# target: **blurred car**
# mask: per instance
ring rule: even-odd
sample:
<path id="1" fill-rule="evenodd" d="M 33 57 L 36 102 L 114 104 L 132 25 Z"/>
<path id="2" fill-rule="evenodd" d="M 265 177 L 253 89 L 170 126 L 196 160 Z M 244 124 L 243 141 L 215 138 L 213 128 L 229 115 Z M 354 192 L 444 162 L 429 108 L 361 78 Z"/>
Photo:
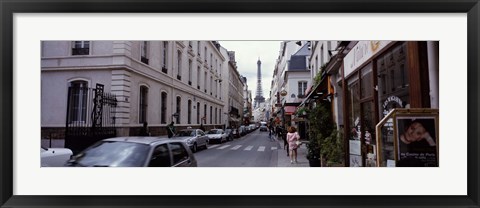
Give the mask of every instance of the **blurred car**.
<path id="1" fill-rule="evenodd" d="M 209 143 L 215 141 L 219 143 L 223 143 L 223 141 L 227 141 L 227 134 L 221 129 L 212 129 L 206 133 L 209 138 Z"/>
<path id="2" fill-rule="evenodd" d="M 267 124 L 266 122 L 261 122 L 260 125 L 259 129 L 261 130 L 259 131 L 268 131 Z"/>
<path id="3" fill-rule="evenodd" d="M 241 135 L 238 129 L 234 128 L 233 130 L 232 128 L 232 134 L 233 138 L 237 138 L 241 137 Z"/>
<path id="4" fill-rule="evenodd" d="M 193 152 L 197 152 L 198 151 L 198 147 L 202 147 L 207 150 L 207 145 L 209 142 L 209 137 L 200 129 L 183 129 L 185 130 L 181 130 L 175 135 L 171 138 L 170 139 L 181 141 L 185 142 Z"/>
<path id="5" fill-rule="evenodd" d="M 41 167 L 63 167 L 67 161 L 71 158 L 73 154 L 71 150 L 67 148 L 45 148 L 41 147 L 41 153 L 40 151 L 41 157 Z"/>
<path id="6" fill-rule="evenodd" d="M 254 124 L 250 124 L 249 127 L 250 127 L 250 131 L 253 131 L 257 129 L 257 126 Z"/>
<path id="7" fill-rule="evenodd" d="M 240 136 L 243 136 L 247 133 L 246 126 L 243 125 L 238 128 L 238 129 Z"/>
<path id="8" fill-rule="evenodd" d="M 80 167 L 197 167 L 197 162 L 192 152 L 184 142 L 166 138 L 152 137 L 117 137 L 102 140 L 92 145 L 69 160 L 65 166 Z"/>
<path id="9" fill-rule="evenodd" d="M 229 141 L 233 140 L 234 136 L 233 135 L 233 129 L 227 128 L 229 129 L 225 129 L 225 133 L 227 134 L 227 141 Z"/>

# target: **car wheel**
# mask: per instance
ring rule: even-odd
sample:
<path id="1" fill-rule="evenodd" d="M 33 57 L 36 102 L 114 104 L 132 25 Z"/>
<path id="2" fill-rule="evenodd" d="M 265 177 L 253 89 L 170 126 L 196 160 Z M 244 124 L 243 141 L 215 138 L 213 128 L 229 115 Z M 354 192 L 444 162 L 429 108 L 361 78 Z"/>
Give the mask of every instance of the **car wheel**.
<path id="1" fill-rule="evenodd" d="M 198 144 L 194 143 L 192 151 L 195 152 L 197 152 L 197 145 Z"/>

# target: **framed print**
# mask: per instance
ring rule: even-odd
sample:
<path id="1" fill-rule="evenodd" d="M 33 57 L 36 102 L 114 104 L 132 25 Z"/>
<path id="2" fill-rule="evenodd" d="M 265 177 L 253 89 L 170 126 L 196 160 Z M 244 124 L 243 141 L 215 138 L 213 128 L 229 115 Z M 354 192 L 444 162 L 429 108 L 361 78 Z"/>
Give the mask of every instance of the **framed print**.
<path id="1" fill-rule="evenodd" d="M 297 1 L 266 0 L 253 2 L 200 0 L 175 2 L 158 0 L 136 2 L 125 0 L 78 2 L 50 1 L 1 1 L 1 55 L 0 109 L 2 120 L 0 148 L 0 207 L 7 207 L 242 207 L 369 207 L 373 206 L 418 207 L 424 206 L 479 207 L 478 113 L 479 7 L 478 0 L 457 1 L 449 0 L 400 2 L 396 1 Z M 219 107 L 199 102 L 200 95 L 218 103 L 214 89 L 221 90 L 227 82 L 219 75 L 206 76 L 197 82 L 194 70 L 197 62 L 202 63 L 202 72 L 215 73 L 215 58 L 230 57 L 233 53 L 217 54 L 196 58 L 198 54 L 220 47 L 222 41 L 273 41 L 298 40 L 307 49 L 312 40 L 345 40 L 362 42 L 348 58 L 353 64 L 341 69 L 350 74 L 350 79 L 318 79 L 319 83 L 341 83 L 344 88 L 336 94 L 327 86 L 324 97 L 320 91 L 313 94 L 329 103 L 348 93 L 349 86 L 357 86 L 359 93 L 359 107 L 339 109 L 357 115 L 352 121 L 358 139 L 346 140 L 342 157 L 347 162 L 346 167 L 296 168 L 237 167 L 157 168 L 107 168 L 100 164 L 95 168 L 40 167 L 38 152 L 39 137 L 49 133 L 40 124 L 47 116 L 42 107 L 65 112 L 62 125 L 85 125 L 92 129 L 100 122 L 91 109 L 102 109 L 84 102 L 93 92 L 122 87 L 138 90 L 138 96 L 126 90 L 121 92 L 122 97 L 107 99 L 110 107 L 132 102 L 140 108 L 131 111 L 136 123 L 123 131 L 149 135 L 167 131 L 165 127 L 171 120 L 180 123 L 200 123 L 202 128 L 214 128 L 217 123 L 243 111 L 237 108 L 225 111 Z M 386 88 L 375 80 L 367 86 L 361 83 L 374 75 L 382 60 L 397 59 L 403 46 L 411 54 L 397 62 L 423 76 L 422 65 L 436 63 L 404 61 L 423 57 L 414 49 L 431 47 L 416 42 L 436 42 L 438 59 L 440 96 L 421 100 L 426 103 L 441 103 L 437 115 L 398 113 L 385 128 L 386 136 L 375 144 L 374 124 L 398 104 L 404 108 L 405 95 L 396 90 L 394 99 L 386 93 L 383 100 L 366 97 L 361 93 L 375 92 Z M 159 65 L 156 74 L 170 74 L 162 82 L 172 85 L 180 81 L 198 91 L 199 97 L 178 96 L 165 98 L 173 92 L 136 78 L 143 77 L 152 78 L 148 65 Z M 76 78 L 60 83 L 58 76 L 42 77 L 40 71 L 45 64 L 50 72 L 62 73 L 65 69 L 63 63 L 84 70 L 103 72 L 89 77 L 79 73 Z M 419 79 L 409 83 L 410 91 L 420 90 L 414 95 L 420 98 L 432 92 L 420 88 L 425 84 Z M 158 112 L 158 124 L 147 122 L 148 108 L 164 109 L 168 114 Z M 393 144 L 414 140 L 424 141 L 424 147 L 404 148 Z M 397 158 L 423 164 L 421 168 L 399 167 Z M 285 97 L 296 98 L 306 92 L 307 85 L 299 80 L 297 94 L 286 93 Z M 93 53 L 98 53 L 91 66 L 75 65 Z M 160 59 L 164 47 L 169 47 L 174 52 L 170 58 Z M 283 114 L 295 116 L 296 106 L 285 106 Z M 94 85 L 100 79 L 107 79 L 119 85 Z M 70 98 L 63 103 L 47 100 L 61 95 Z M 118 53 L 139 54 L 126 62 Z M 103 61 L 111 61 L 116 66 L 93 68 Z M 261 57 L 254 57 L 253 64 L 246 67 L 255 69 Z M 118 54 L 111 57 L 101 53 L 110 49 Z M 206 41 L 213 43 L 203 49 L 197 42 Z M 132 64 L 146 70 L 133 71 L 127 67 Z M 377 54 L 360 52 L 369 47 L 375 49 Z M 415 129 L 421 137 L 412 137 L 409 132 Z M 40 96 L 46 90 L 52 92 L 48 98 Z M 272 123 L 283 124 L 286 120 L 272 119 Z M 396 57 L 390 58 L 387 52 L 394 49 Z M 189 130 L 188 126 L 177 125 L 178 130 Z M 333 57 L 337 50 L 323 51 Z M 87 124 L 90 115 L 97 122 Z M 287 121 L 303 123 L 304 118 Z M 387 140 L 390 146 L 386 148 L 380 145 Z M 147 99 L 147 94 L 156 94 L 154 99 Z M 406 178 L 405 175 L 418 175 L 423 177 Z M 422 188 L 411 188 L 422 181 Z M 184 56 L 183 63 L 173 58 Z M 249 163 L 239 157 L 237 163 Z M 379 160 L 374 155 L 388 155 Z M 371 117 L 363 116 L 365 112 L 371 112 Z M 263 147 L 257 151 L 274 150 Z M 239 118 L 233 118 L 230 123 L 238 122 Z M 252 53 L 262 51 L 258 46 Z M 68 106 L 69 111 L 57 107 Z M 76 88 L 69 94 L 68 87 Z M 50 46 L 56 50 L 43 50 Z M 227 148 L 240 148 L 233 145 Z"/>

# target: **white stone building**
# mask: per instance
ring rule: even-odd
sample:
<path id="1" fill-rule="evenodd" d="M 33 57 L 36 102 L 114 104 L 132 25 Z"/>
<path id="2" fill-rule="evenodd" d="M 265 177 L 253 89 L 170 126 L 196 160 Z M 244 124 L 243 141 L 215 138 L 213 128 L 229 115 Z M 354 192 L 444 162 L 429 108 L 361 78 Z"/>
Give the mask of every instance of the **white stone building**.
<path id="1" fill-rule="evenodd" d="M 166 125 L 174 121 L 177 128 L 198 127 L 202 124 L 207 128 L 223 125 L 225 116 L 225 103 L 227 99 L 224 88 L 227 84 L 221 82 L 228 59 L 220 51 L 220 45 L 214 41 L 42 41 L 41 70 L 41 115 L 42 137 L 53 132 L 60 138 L 64 138 L 65 127 L 73 123 L 88 123 L 93 114 L 90 110 L 94 104 L 86 99 L 92 92 L 82 91 L 69 95 L 68 87 L 86 87 L 93 88 L 98 84 L 104 85 L 104 92 L 109 92 L 116 96 L 117 106 L 109 119 L 113 119 L 117 136 L 137 135 L 143 123 L 147 121 L 151 135 L 166 135 Z"/>

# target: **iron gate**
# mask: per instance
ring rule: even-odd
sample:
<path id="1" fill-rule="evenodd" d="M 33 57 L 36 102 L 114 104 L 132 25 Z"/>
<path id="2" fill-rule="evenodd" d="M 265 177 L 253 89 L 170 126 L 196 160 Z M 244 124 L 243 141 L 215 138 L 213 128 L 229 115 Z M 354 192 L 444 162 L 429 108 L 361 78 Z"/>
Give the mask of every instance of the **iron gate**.
<path id="1" fill-rule="evenodd" d="M 116 95 L 104 92 L 104 85 L 100 84 L 96 84 L 96 89 L 80 86 L 70 86 L 68 90 L 67 108 L 66 117 L 65 147 L 71 149 L 75 154 L 94 143 L 100 140 L 116 136 L 115 119 L 115 114 L 117 103 Z"/>

